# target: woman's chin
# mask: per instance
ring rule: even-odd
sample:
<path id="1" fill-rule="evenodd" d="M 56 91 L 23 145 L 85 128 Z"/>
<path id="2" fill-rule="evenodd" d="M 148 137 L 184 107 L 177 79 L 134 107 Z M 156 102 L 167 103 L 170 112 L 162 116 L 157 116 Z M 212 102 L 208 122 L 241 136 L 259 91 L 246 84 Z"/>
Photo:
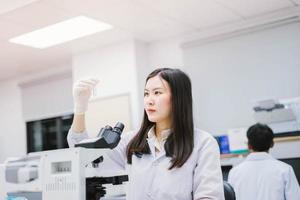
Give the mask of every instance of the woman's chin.
<path id="1" fill-rule="evenodd" d="M 157 119 L 153 117 L 148 117 L 148 120 L 153 123 L 156 123 L 157 121 Z"/>

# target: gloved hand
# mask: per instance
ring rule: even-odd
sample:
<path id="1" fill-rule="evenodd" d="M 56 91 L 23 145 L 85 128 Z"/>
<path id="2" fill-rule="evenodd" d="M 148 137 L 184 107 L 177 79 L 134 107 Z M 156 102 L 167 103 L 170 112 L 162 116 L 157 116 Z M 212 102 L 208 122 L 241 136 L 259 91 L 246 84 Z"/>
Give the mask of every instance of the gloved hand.
<path id="1" fill-rule="evenodd" d="M 98 84 L 99 80 L 95 78 L 90 78 L 88 79 L 83 79 L 78 81 L 74 83 L 73 88 L 73 92 L 74 110 L 74 114 L 80 115 L 84 114 L 87 110 L 88 106 L 88 102 L 92 94 L 92 92 L 96 85 Z"/>

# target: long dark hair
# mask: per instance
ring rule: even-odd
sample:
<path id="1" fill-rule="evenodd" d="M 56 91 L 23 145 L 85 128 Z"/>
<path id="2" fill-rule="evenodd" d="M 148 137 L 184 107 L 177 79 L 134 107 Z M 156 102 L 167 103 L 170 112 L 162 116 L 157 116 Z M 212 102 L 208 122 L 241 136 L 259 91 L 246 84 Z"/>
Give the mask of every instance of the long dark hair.
<path id="1" fill-rule="evenodd" d="M 193 150 L 194 144 L 194 127 L 193 120 L 192 97 L 192 93 L 191 82 L 188 76 L 183 72 L 179 69 L 163 68 L 159 68 L 150 73 L 146 80 L 146 84 L 149 79 L 158 75 L 168 83 L 170 87 L 171 91 L 171 98 L 172 106 L 171 110 L 172 114 L 171 124 L 171 133 L 167 139 L 164 146 L 166 152 L 166 156 L 171 157 L 171 164 L 169 169 L 176 167 L 181 167 L 187 160 L 191 154 Z M 143 120 L 139 130 L 135 137 L 131 140 L 127 147 L 127 162 L 132 165 L 132 156 L 134 155 L 139 157 L 143 154 L 150 154 L 150 149 L 147 140 L 148 132 L 152 126 L 156 125 L 149 120 L 145 111 L 144 112 Z"/>

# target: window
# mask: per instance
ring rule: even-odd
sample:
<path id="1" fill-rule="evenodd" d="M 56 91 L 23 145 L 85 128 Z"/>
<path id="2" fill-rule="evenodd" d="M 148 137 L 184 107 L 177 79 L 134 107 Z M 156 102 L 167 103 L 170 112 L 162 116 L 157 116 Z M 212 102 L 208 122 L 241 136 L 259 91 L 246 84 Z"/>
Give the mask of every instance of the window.
<path id="1" fill-rule="evenodd" d="M 52 118 L 34 121 L 28 122 L 26 123 L 27 133 L 27 153 L 47 150 L 59 149 L 64 148 L 68 148 L 67 139 L 67 135 L 73 119 L 73 114 L 69 115 Z"/>

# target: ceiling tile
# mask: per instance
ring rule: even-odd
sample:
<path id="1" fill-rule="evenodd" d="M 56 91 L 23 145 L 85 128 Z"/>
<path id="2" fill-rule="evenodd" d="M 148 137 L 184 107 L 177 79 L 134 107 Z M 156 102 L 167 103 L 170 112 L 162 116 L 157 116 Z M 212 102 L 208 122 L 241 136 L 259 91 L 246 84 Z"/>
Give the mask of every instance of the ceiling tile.
<path id="1" fill-rule="evenodd" d="M 220 4 L 232 9 L 236 12 L 240 14 L 242 16 L 246 18 L 252 17 L 263 14 L 285 8 L 292 7 L 294 6 L 291 1 L 287 0 L 215 0 L 215 1 L 220 3 Z"/>
<path id="2" fill-rule="evenodd" d="M 38 1 L 36 2 L 13 11 L 9 12 L 2 16 L 4 18 L 12 22 L 16 23 L 25 27 L 27 32 L 35 30 L 50 25 L 60 22 L 73 17 L 72 14 L 66 12 L 55 7 L 51 6 L 44 1 Z"/>
<path id="3" fill-rule="evenodd" d="M 4 40 L 6 41 L 11 38 L 19 35 L 25 32 L 26 30 L 26 26 L 21 24 L 21 25 L 12 21 L 6 19 L 2 17 L 1 19 L 0 17 L 0 25 L 1 29 L 0 34 L 0 40 Z"/>
<path id="4" fill-rule="evenodd" d="M 86 3 L 82 1 L 78 0 L 73 1 L 71 0 L 53 0 L 50 2 L 54 5 L 58 6 L 62 9 L 65 9 L 71 12 L 81 13 L 110 24 L 124 31 L 127 31 L 133 33 L 143 31 L 149 31 L 157 29 L 161 27 L 166 23 L 165 21 L 169 19 L 162 15 L 154 11 L 131 0 L 91 0 Z"/>
<path id="5" fill-rule="evenodd" d="M 135 36 L 141 40 L 148 42 L 150 42 L 165 39 L 170 37 L 174 37 L 182 35 L 191 33 L 191 32 L 195 31 L 195 29 L 189 26 L 175 22 L 175 21 L 165 19 L 158 23 L 156 27 L 152 27 L 152 29 L 139 31 L 134 32 Z"/>
<path id="6" fill-rule="evenodd" d="M 150 8 L 154 10 L 158 13 L 171 19 L 177 20 L 179 22 L 190 25 L 195 27 L 200 28 L 208 27 L 227 22 L 234 21 L 241 19 L 241 18 L 230 10 L 211 0 L 158 0 L 154 1 L 142 0 L 133 0 L 143 5 L 147 8 Z"/>
<path id="7" fill-rule="evenodd" d="M 0 14 L 3 14 L 11 11 L 22 7 L 32 3 L 38 0 L 5 0 L 3 1 L 4 0 L 0 1 Z"/>

